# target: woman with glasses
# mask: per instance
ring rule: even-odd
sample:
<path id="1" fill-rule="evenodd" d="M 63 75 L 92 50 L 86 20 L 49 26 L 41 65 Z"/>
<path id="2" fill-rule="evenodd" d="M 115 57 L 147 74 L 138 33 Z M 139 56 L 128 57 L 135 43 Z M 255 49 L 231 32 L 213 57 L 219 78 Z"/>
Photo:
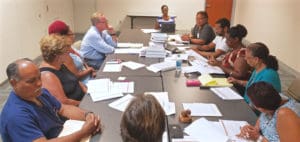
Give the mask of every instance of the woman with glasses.
<path id="1" fill-rule="evenodd" d="M 92 78 L 90 77 L 94 77 L 96 74 L 95 70 L 91 67 L 90 67 L 84 62 L 82 57 L 80 54 L 80 52 L 70 46 L 68 48 L 69 56 L 66 56 L 65 58 L 64 65 L 75 75 L 85 84 Z M 74 42 L 74 34 L 67 24 L 65 22 L 58 20 L 56 20 L 49 25 L 48 29 L 48 33 L 51 34 L 57 34 L 63 36 L 68 43 L 70 45 L 72 45 Z"/>
<path id="2" fill-rule="evenodd" d="M 237 84 L 244 86 L 246 90 L 251 85 L 256 82 L 263 81 L 270 83 L 276 90 L 277 92 L 281 92 L 281 84 L 279 76 L 277 71 L 278 69 L 278 62 L 275 56 L 270 55 L 268 47 L 264 44 L 259 42 L 255 43 L 252 43 L 246 48 L 246 52 L 245 59 L 250 66 L 254 68 L 254 70 L 249 80 L 241 80 L 237 79 L 234 77 L 230 77 L 229 76 L 228 81 L 232 83 Z M 247 95 L 244 95 L 244 98 L 247 103 L 251 103 Z"/>

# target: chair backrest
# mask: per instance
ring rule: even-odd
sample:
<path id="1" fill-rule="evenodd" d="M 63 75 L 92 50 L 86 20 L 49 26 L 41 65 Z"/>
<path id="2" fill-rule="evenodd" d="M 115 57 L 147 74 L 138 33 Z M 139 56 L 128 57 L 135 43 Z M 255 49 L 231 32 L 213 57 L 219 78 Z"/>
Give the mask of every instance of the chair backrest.
<path id="1" fill-rule="evenodd" d="M 287 95 L 291 97 L 297 101 L 300 102 L 300 78 L 296 78 L 298 79 L 295 79 L 289 87 L 287 91 Z"/>
<path id="2" fill-rule="evenodd" d="M 175 31 L 176 26 L 175 23 L 162 23 L 161 26 L 161 32 L 166 33 L 174 33 Z"/>

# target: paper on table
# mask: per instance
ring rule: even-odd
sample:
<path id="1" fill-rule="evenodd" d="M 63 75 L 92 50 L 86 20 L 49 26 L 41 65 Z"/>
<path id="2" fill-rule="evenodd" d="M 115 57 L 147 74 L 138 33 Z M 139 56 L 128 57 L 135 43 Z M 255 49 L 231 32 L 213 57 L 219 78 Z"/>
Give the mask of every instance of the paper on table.
<path id="1" fill-rule="evenodd" d="M 181 43 L 178 43 L 174 41 L 169 41 L 168 44 L 172 46 L 183 46 L 185 44 Z"/>
<path id="2" fill-rule="evenodd" d="M 220 87 L 218 88 L 210 88 L 214 93 L 224 100 L 242 100 L 243 98 L 237 93 L 230 88 L 228 87 Z"/>
<path id="3" fill-rule="evenodd" d="M 199 81 L 200 81 L 202 86 L 213 87 L 230 87 L 234 85 L 230 83 L 227 80 L 227 78 L 214 78 L 212 77 L 208 74 L 202 74 L 202 75 L 198 77 Z"/>
<path id="4" fill-rule="evenodd" d="M 103 72 L 120 72 L 122 69 L 122 64 L 105 64 L 105 66 L 103 70 Z"/>
<path id="5" fill-rule="evenodd" d="M 141 52 L 142 48 L 137 49 L 135 48 L 131 48 L 127 49 L 115 49 L 115 52 L 113 53 L 118 54 L 139 54 Z"/>
<path id="6" fill-rule="evenodd" d="M 189 48 L 191 47 L 186 46 L 184 47 L 177 47 L 179 50 L 184 51 Z"/>
<path id="7" fill-rule="evenodd" d="M 164 110 L 167 116 L 168 115 L 175 114 L 176 110 L 175 112 L 175 103 L 173 102 L 169 102 L 168 93 L 169 92 L 146 92 L 143 94 L 150 95 L 151 95 L 155 97 L 160 104 L 161 106 Z"/>
<path id="8" fill-rule="evenodd" d="M 116 90 L 119 90 L 123 93 L 134 93 L 134 82 L 113 82 L 113 84 L 112 88 Z"/>
<path id="9" fill-rule="evenodd" d="M 190 109 L 191 111 L 191 116 L 222 116 L 222 115 L 219 110 L 215 104 L 201 103 L 183 103 L 183 107 L 186 111 L 186 109 Z"/>
<path id="10" fill-rule="evenodd" d="M 161 30 L 151 29 L 142 29 L 141 28 L 142 32 L 147 33 L 161 32 L 159 31 Z"/>
<path id="11" fill-rule="evenodd" d="M 81 129 L 84 124 L 84 121 L 74 120 L 68 120 L 64 123 L 63 128 L 63 130 L 61 132 L 58 137 L 60 137 L 64 136 L 69 135 Z M 89 136 L 85 138 L 80 141 L 81 142 L 89 142 L 90 140 L 90 136 Z"/>
<path id="12" fill-rule="evenodd" d="M 133 70 L 135 70 L 139 68 L 141 68 L 145 66 L 144 64 L 138 63 L 131 61 L 127 61 L 129 62 L 124 62 L 121 64 Z"/>
<path id="13" fill-rule="evenodd" d="M 151 71 L 155 72 L 155 73 L 159 71 L 164 71 L 174 69 L 176 68 L 176 61 L 163 61 L 165 62 L 156 63 L 151 65 L 147 67 L 146 68 Z"/>
<path id="14" fill-rule="evenodd" d="M 220 131 L 211 123 L 204 118 L 201 118 L 195 121 L 184 129 L 184 132 L 188 134 L 189 136 L 193 138 L 197 138 L 201 140 L 201 142 L 227 142 L 228 138 L 227 136 L 217 132 Z"/>
<path id="15" fill-rule="evenodd" d="M 109 104 L 109 106 L 120 111 L 124 112 L 128 105 L 135 97 L 129 94 Z"/>
<path id="16" fill-rule="evenodd" d="M 117 47 L 122 48 L 139 48 L 143 47 L 143 44 L 141 43 L 117 43 Z"/>
<path id="17" fill-rule="evenodd" d="M 104 100 L 123 96 L 122 92 L 123 91 L 118 88 L 115 87 L 114 89 L 112 86 L 112 81 L 111 83 L 110 79 L 98 79 L 94 80 L 89 80 L 89 82 L 87 84 L 88 88 L 87 92 L 89 93 L 91 97 L 94 102 Z"/>

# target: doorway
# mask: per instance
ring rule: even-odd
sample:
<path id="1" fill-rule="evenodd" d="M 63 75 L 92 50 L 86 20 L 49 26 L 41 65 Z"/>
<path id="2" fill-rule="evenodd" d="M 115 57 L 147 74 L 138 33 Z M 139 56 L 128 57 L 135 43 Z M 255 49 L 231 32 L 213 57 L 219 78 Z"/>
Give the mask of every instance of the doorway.
<path id="1" fill-rule="evenodd" d="M 233 0 L 206 0 L 206 4 L 205 8 L 207 13 L 208 13 L 209 19 L 208 21 L 211 26 L 214 26 L 216 21 L 221 18 L 227 18 L 230 22 L 231 20 L 232 12 Z"/>

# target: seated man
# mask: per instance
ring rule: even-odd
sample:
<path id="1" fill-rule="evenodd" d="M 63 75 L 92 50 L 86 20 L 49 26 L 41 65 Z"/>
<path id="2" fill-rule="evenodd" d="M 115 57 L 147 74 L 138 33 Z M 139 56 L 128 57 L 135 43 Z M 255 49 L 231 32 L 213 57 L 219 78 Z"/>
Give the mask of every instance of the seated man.
<path id="1" fill-rule="evenodd" d="M 208 24 L 208 16 L 206 12 L 204 11 L 198 11 L 196 15 L 196 24 L 192 29 L 191 33 L 190 34 L 186 34 L 181 37 L 183 41 L 190 41 L 190 43 L 195 44 L 204 45 L 208 44 L 215 38 L 215 34 L 212 27 Z"/>
<path id="2" fill-rule="evenodd" d="M 215 26 L 215 31 L 217 35 L 213 41 L 207 45 L 204 45 L 194 50 L 198 53 L 203 56 L 207 58 L 212 57 L 216 58 L 226 53 L 229 49 L 229 48 L 226 43 L 225 32 L 226 34 L 230 27 L 230 22 L 229 20 L 225 18 L 220 18 L 222 19 L 217 20 Z M 209 52 L 207 51 L 212 51 L 210 50 L 214 50 L 214 52 Z"/>
<path id="3" fill-rule="evenodd" d="M 59 141 L 77 141 L 94 133 L 100 132 L 100 118 L 92 113 L 86 112 L 79 108 L 74 106 L 66 105 L 59 103 L 47 90 L 42 88 L 41 75 L 37 66 L 29 59 L 20 59 L 8 65 L 6 72 L 7 72 L 8 79 L 13 88 L 2 111 L 1 116 L 0 130 L 3 142 L 9 142 L 13 141 L 18 142 L 32 141 L 37 142 L 43 142 L 49 139 Z M 61 116 L 76 120 L 85 120 L 83 127 L 78 131 L 69 135 L 57 138 L 63 127 L 64 123 L 60 117 Z"/>
<path id="4" fill-rule="evenodd" d="M 115 33 L 112 28 L 109 28 L 106 17 L 101 13 L 97 12 L 92 15 L 91 19 L 92 25 L 85 35 L 82 41 L 80 50 L 87 64 L 92 67 L 96 70 L 98 70 L 102 64 L 102 63 L 105 59 L 106 55 L 114 52 L 114 47 L 118 46 L 117 45 L 117 39 Z"/>

